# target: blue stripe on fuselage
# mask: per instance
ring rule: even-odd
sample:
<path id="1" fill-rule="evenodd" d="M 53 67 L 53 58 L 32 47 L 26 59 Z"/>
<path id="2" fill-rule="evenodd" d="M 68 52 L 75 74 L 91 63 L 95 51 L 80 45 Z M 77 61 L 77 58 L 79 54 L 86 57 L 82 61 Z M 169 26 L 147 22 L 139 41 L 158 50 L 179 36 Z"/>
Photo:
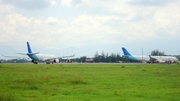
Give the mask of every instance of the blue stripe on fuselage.
<path id="1" fill-rule="evenodd" d="M 32 60 L 37 61 L 39 60 L 37 56 L 34 54 L 27 54 Z"/>
<path id="2" fill-rule="evenodd" d="M 127 56 L 129 60 L 130 59 L 134 61 L 140 61 L 138 59 L 132 56 Z"/>

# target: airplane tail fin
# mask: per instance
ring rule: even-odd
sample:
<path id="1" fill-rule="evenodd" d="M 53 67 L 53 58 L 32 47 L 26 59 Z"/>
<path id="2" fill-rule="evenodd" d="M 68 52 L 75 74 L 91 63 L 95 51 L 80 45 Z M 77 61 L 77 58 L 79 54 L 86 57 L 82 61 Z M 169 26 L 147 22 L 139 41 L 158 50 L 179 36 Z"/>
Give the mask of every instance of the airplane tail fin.
<path id="1" fill-rule="evenodd" d="M 32 52 L 29 42 L 27 42 L 27 45 L 28 53 L 32 53 Z"/>
<path id="2" fill-rule="evenodd" d="M 124 55 L 128 55 L 131 56 L 131 55 L 123 46 L 122 48 Z"/>

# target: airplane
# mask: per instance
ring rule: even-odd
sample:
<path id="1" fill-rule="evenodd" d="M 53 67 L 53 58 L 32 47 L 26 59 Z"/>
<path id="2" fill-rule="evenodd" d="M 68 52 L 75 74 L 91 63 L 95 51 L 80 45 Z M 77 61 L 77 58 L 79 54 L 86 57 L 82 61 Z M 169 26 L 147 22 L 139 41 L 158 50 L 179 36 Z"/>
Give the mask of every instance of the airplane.
<path id="1" fill-rule="evenodd" d="M 146 56 L 132 56 L 123 46 L 122 48 L 124 55 L 124 57 L 126 57 L 131 60 L 141 62 L 145 61 L 143 62 L 149 62 L 164 63 L 170 63 L 174 62 L 178 60 L 176 57 L 172 56 L 150 56 L 152 55 Z"/>
<path id="2" fill-rule="evenodd" d="M 148 56 L 137 56 L 133 55 L 133 56 L 123 47 L 122 46 L 122 50 L 124 54 L 123 57 L 125 57 L 131 60 L 138 62 L 150 62 L 150 57 Z"/>
<path id="3" fill-rule="evenodd" d="M 48 64 L 53 63 L 51 64 L 55 63 L 58 63 L 60 58 L 74 57 L 75 55 L 75 54 L 71 56 L 67 56 L 57 57 L 53 55 L 49 54 L 39 54 L 39 52 L 33 53 L 30 46 L 29 42 L 27 42 L 27 46 L 28 52 L 27 54 L 22 53 L 18 53 L 16 54 L 26 55 L 31 59 L 33 60 L 31 62 L 35 64 L 38 64 L 38 62 L 46 62 L 46 64 Z M 6 56 L 2 55 L 5 57 L 14 57 L 12 56 Z"/>
<path id="4" fill-rule="evenodd" d="M 178 59 L 176 57 L 172 56 L 150 56 L 149 54 L 149 56 L 151 60 L 152 61 L 153 61 L 157 63 L 172 63 L 176 61 L 178 61 Z"/>

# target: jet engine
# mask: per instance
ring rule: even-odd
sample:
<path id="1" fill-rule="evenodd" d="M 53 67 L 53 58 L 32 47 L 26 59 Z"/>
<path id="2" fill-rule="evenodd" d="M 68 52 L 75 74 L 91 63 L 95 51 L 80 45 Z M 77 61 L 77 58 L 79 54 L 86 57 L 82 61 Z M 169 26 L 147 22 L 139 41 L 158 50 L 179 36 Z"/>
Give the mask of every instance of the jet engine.
<path id="1" fill-rule="evenodd" d="M 55 63 L 59 63 L 59 59 L 54 59 L 53 63 L 54 62 Z"/>

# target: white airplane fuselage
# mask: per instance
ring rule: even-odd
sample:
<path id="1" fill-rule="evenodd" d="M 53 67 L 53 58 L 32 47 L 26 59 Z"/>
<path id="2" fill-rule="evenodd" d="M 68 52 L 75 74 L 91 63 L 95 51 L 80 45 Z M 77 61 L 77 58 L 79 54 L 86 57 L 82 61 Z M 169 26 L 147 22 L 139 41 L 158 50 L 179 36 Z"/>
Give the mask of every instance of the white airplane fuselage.
<path id="1" fill-rule="evenodd" d="M 57 57 L 53 55 L 49 54 L 27 54 L 32 60 L 33 63 L 43 62 L 50 63 L 51 61 L 51 63 L 55 62 L 59 62 L 59 58 L 58 60 Z M 54 58 L 54 59 L 53 60 L 53 58 Z"/>
<path id="2" fill-rule="evenodd" d="M 150 56 L 155 59 L 157 59 L 155 61 L 160 63 L 169 62 L 173 62 L 178 60 L 176 57 L 172 56 Z"/>
<path id="3" fill-rule="evenodd" d="M 31 56 L 27 55 L 32 59 L 38 61 L 45 61 L 47 59 L 51 58 L 55 58 L 55 56 L 54 55 L 46 54 L 35 54 Z"/>
<path id="4" fill-rule="evenodd" d="M 148 56 L 135 56 L 137 55 L 133 56 L 138 60 L 140 61 L 144 61 L 149 62 L 150 61 L 150 57 Z"/>

